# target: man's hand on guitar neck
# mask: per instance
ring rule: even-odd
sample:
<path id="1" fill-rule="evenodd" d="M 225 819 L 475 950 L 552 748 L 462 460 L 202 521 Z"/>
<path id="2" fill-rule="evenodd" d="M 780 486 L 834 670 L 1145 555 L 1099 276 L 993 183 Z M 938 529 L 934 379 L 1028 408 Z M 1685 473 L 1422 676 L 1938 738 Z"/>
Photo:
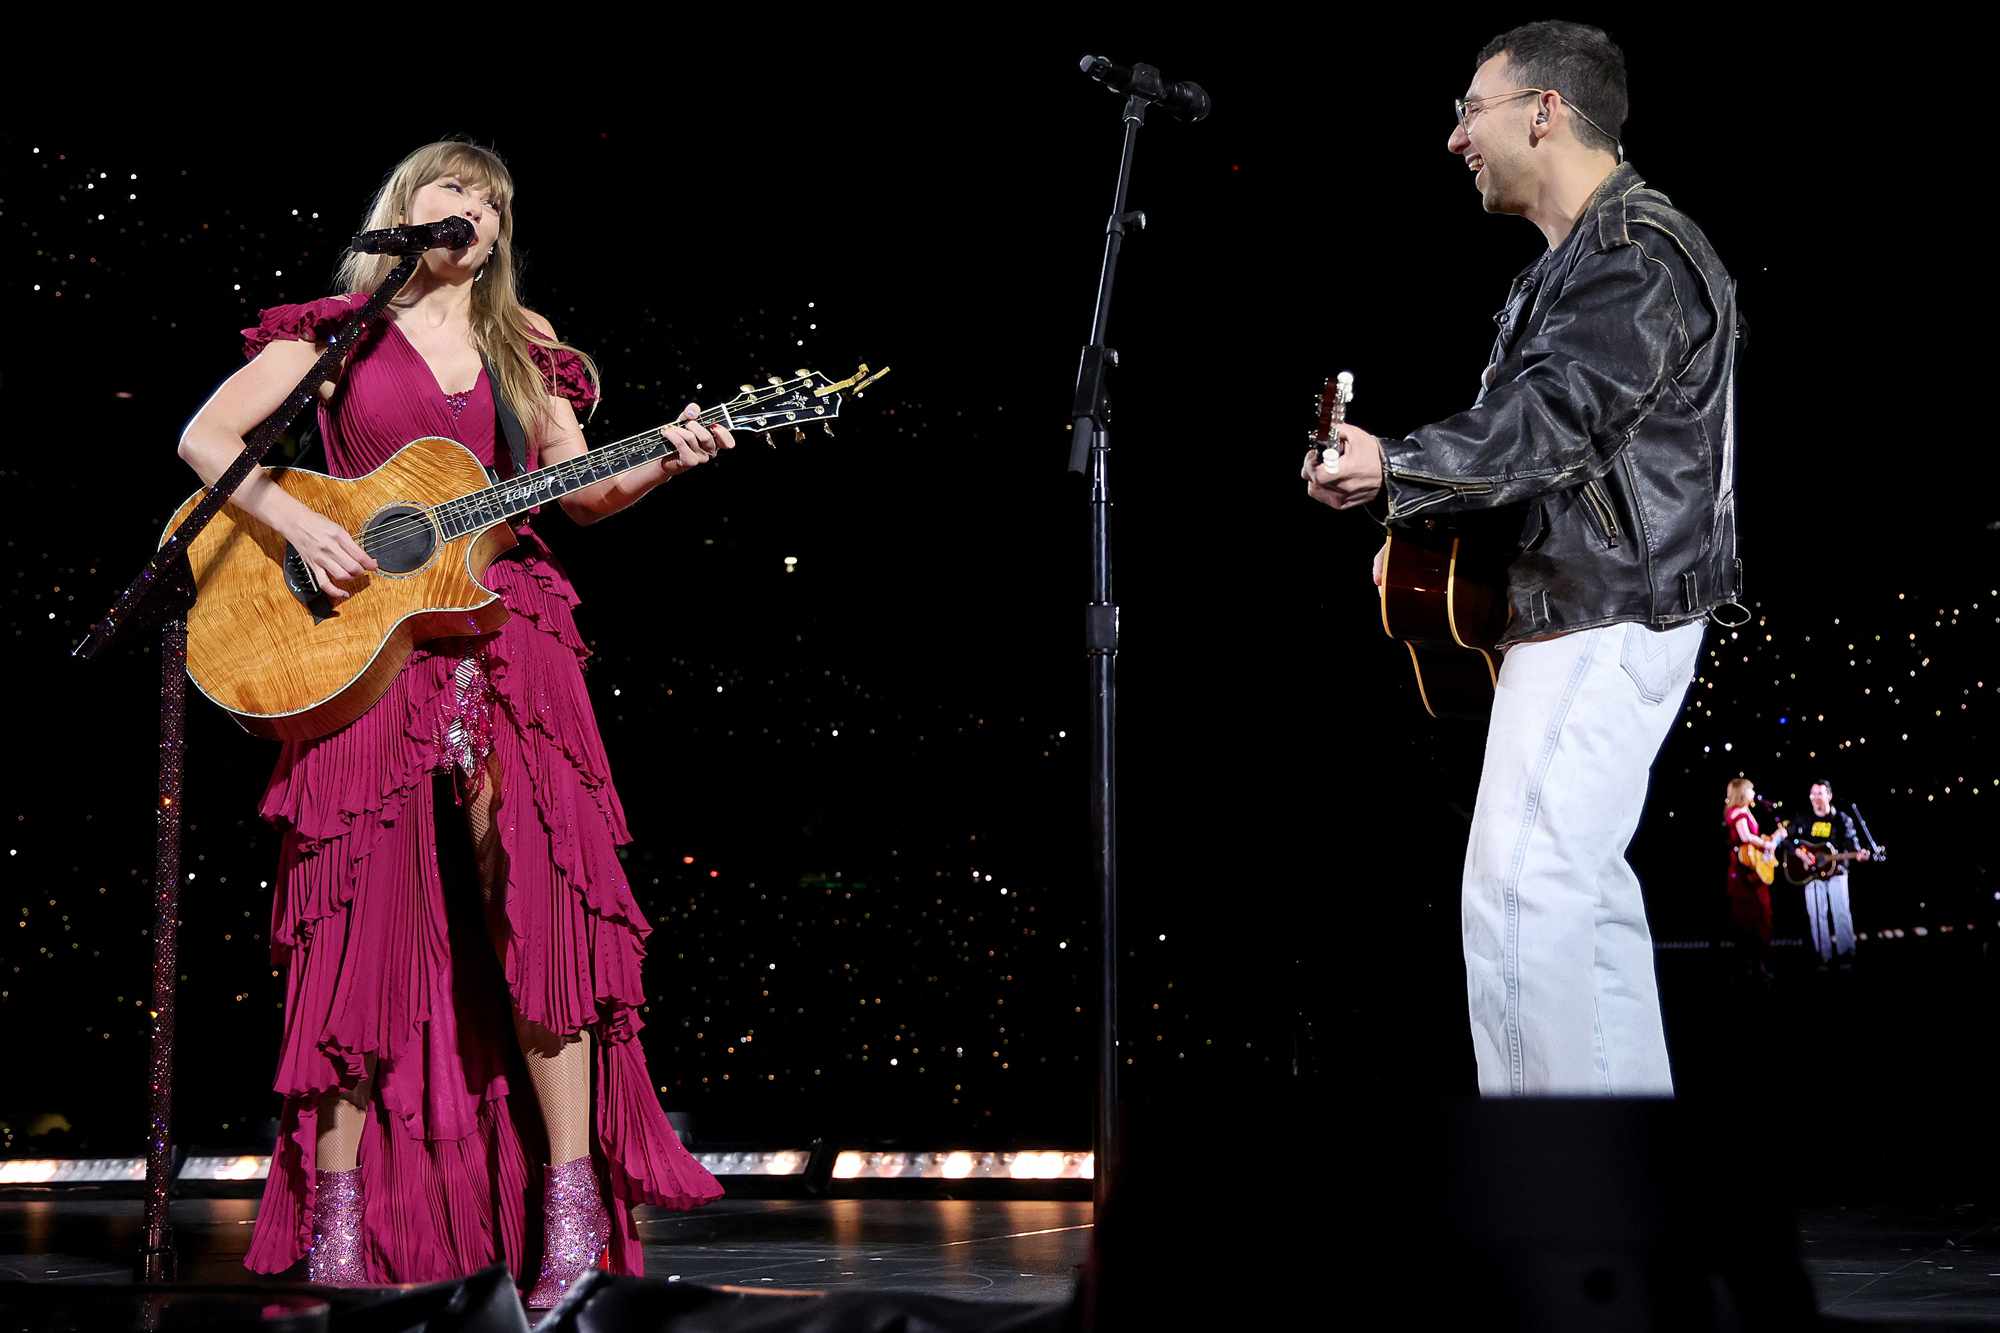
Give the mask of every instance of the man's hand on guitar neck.
<path id="1" fill-rule="evenodd" d="M 1337 510 L 1366 504 L 1380 492 L 1383 481 L 1382 451 L 1379 438 L 1348 423 L 1337 428 L 1339 451 L 1327 459 L 1320 450 L 1308 450 L 1300 473 L 1310 497 Z"/>

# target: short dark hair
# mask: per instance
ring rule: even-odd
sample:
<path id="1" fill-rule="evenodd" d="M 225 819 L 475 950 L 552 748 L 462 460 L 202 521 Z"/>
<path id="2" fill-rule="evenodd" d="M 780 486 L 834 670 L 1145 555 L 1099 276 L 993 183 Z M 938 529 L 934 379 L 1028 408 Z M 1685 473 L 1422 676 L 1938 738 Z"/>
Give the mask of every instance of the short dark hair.
<path id="1" fill-rule="evenodd" d="M 1834 789 L 1830 781 L 1824 778 L 1817 778 L 1809 786 L 1809 792 L 1812 786 L 1822 786 L 1826 788 L 1830 799 Z"/>
<path id="2" fill-rule="evenodd" d="M 1511 69 L 1529 84 L 1559 92 L 1590 119 L 1575 118 L 1574 129 L 1580 143 L 1616 154 L 1629 107 L 1625 54 L 1602 29 L 1578 23 L 1549 20 L 1518 26 L 1492 39 L 1479 51 L 1475 68 L 1504 53 Z"/>

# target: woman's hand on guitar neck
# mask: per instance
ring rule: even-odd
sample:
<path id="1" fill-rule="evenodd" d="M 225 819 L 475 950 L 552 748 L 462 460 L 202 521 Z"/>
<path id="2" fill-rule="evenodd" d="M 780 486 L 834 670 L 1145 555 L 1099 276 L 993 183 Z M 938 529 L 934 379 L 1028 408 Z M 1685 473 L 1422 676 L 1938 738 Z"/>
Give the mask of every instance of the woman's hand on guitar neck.
<path id="1" fill-rule="evenodd" d="M 1308 450 L 1301 472 L 1310 497 L 1336 510 L 1366 504 L 1380 492 L 1383 481 L 1383 460 L 1379 438 L 1352 425 L 1344 424 L 1336 429 L 1340 450 L 1329 457 L 1316 450 Z"/>
<path id="2" fill-rule="evenodd" d="M 660 472 L 669 479 L 718 455 L 721 450 L 735 447 L 731 433 L 719 427 L 706 426 L 699 421 L 700 410 L 697 404 L 689 404 L 676 422 L 660 428 L 660 434 L 674 446 L 674 454 L 661 459 Z"/>
<path id="3" fill-rule="evenodd" d="M 286 523 L 280 532 L 309 567 L 321 592 L 335 603 L 349 596 L 351 590 L 340 585 L 364 579 L 368 572 L 378 569 L 377 562 L 367 554 L 355 537 L 335 521 L 300 505 L 296 516 Z"/>

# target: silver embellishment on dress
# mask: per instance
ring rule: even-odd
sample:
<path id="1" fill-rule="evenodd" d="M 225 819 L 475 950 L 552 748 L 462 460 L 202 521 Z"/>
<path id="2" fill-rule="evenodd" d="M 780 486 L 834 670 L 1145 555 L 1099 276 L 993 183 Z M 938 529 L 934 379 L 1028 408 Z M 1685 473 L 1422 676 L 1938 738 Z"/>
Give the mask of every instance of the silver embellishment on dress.
<path id="1" fill-rule="evenodd" d="M 450 705 L 444 724 L 441 746 L 450 763 L 463 774 L 466 795 L 474 795 L 480 790 L 493 746 L 493 688 L 485 664 L 484 647 L 462 656 L 453 671 Z"/>

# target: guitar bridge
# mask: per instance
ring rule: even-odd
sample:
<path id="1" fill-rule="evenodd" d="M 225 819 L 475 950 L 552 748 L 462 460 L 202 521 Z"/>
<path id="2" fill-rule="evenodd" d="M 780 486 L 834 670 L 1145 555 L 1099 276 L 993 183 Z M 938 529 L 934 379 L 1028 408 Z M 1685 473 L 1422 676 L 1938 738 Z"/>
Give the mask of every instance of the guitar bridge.
<path id="1" fill-rule="evenodd" d="M 312 614 L 315 625 L 338 614 L 329 598 L 319 586 L 310 568 L 288 542 L 282 564 L 286 586 L 291 593 Z"/>

